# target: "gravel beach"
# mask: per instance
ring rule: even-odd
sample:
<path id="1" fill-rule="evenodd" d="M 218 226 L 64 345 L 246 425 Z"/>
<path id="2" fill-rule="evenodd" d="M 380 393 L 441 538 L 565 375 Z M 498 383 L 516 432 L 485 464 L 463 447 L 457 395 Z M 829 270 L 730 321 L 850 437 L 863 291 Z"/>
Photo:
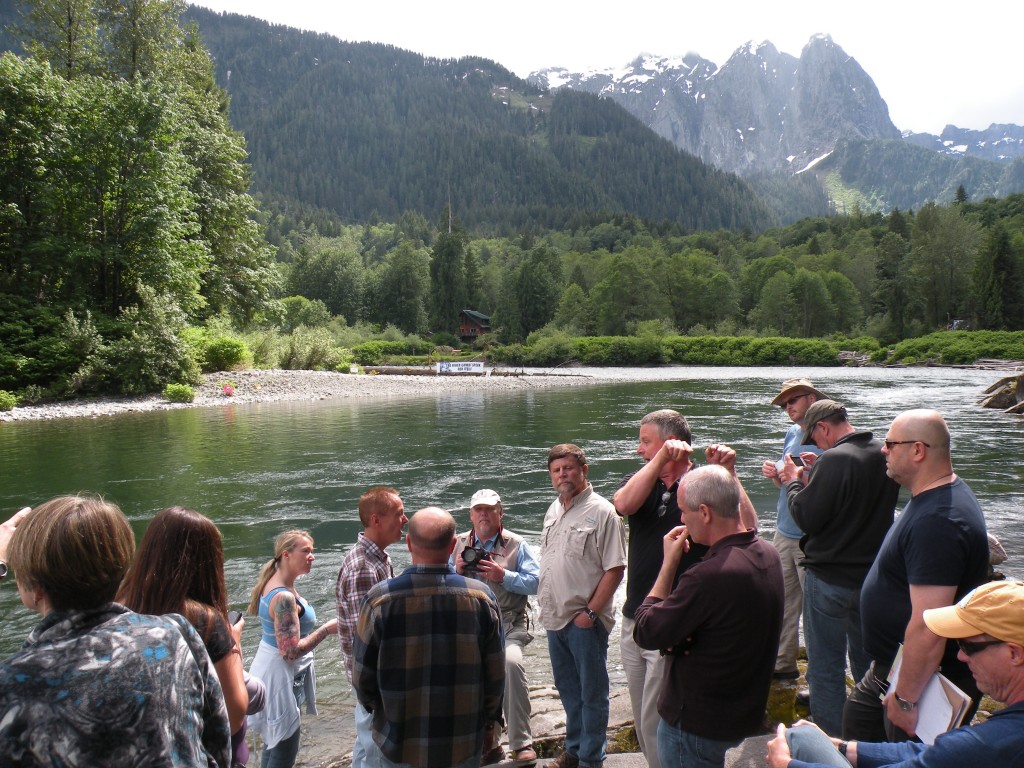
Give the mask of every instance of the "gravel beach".
<path id="1" fill-rule="evenodd" d="M 305 400 L 354 399 L 431 396 L 441 393 L 489 391 L 509 391 L 587 386 L 602 381 L 595 376 L 580 374 L 509 373 L 502 372 L 491 375 L 452 375 L 354 374 L 320 371 L 280 370 L 245 370 L 205 374 L 192 403 L 172 403 L 159 394 L 136 397 L 99 397 L 36 405 L 19 406 L 10 411 L 0 413 L 0 421 L 10 421 L 73 418 L 94 418 L 122 413 L 223 405 L 229 402 L 246 403 Z M 230 387 L 232 394 L 225 394 L 225 384 Z"/>

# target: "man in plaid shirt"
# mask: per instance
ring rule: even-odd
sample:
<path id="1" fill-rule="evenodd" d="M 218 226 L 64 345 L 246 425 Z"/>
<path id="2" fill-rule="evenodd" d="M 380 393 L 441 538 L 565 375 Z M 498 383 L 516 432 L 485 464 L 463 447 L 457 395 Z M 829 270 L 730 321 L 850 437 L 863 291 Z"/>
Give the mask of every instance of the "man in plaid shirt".
<path id="1" fill-rule="evenodd" d="M 447 562 L 457 540 L 453 516 L 440 508 L 428 507 L 413 514 L 406 539 L 413 564 L 400 575 L 372 587 L 362 606 L 353 646 L 354 658 L 353 681 L 360 702 L 372 715 L 374 749 L 371 760 L 379 765 L 422 768 L 476 768 L 480 765 L 485 729 L 501 719 L 505 677 L 504 642 L 499 609 L 490 590 L 483 582 L 451 572 Z"/>
<path id="2" fill-rule="evenodd" d="M 358 507 L 360 520 L 364 527 L 355 544 L 344 559 L 336 583 L 336 598 L 340 643 L 345 672 L 351 684 L 353 680 L 353 658 L 352 647 L 362 602 L 372 587 L 394 576 L 391 560 L 386 551 L 386 547 L 401 540 L 404 526 L 408 522 L 399 492 L 390 487 L 378 486 L 369 489 L 360 497 Z M 371 715 L 356 699 L 355 714 L 356 738 L 352 753 L 352 768 L 365 768 L 368 751 L 372 748 Z"/>

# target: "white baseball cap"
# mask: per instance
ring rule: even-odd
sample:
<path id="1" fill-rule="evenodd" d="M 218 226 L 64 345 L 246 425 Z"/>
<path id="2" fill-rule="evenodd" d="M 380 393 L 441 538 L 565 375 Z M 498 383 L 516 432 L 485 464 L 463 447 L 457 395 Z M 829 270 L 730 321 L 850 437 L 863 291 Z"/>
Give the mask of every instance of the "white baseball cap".
<path id="1" fill-rule="evenodd" d="M 494 490 L 488 489 L 481 489 L 474 493 L 470 502 L 470 508 L 479 505 L 485 505 L 492 506 L 501 504 L 500 496 Z"/>

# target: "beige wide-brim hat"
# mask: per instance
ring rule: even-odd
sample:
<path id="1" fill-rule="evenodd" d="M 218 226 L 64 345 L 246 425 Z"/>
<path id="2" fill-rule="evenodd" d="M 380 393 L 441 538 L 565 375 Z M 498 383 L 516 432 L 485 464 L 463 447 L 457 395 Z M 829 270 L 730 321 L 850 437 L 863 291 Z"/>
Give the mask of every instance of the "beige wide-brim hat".
<path id="1" fill-rule="evenodd" d="M 782 386 L 782 390 L 773 400 L 771 404 L 774 406 L 780 406 L 794 395 L 811 393 L 815 394 L 818 400 L 827 399 L 827 395 L 815 388 L 813 384 L 809 379 L 803 378 L 794 378 L 784 382 Z"/>
<path id="2" fill-rule="evenodd" d="M 983 584 L 967 594 L 956 605 L 924 610 L 923 619 L 930 630 L 941 637 L 959 639 L 985 634 L 1002 641 L 1024 645 L 1024 581 L 996 581 Z"/>

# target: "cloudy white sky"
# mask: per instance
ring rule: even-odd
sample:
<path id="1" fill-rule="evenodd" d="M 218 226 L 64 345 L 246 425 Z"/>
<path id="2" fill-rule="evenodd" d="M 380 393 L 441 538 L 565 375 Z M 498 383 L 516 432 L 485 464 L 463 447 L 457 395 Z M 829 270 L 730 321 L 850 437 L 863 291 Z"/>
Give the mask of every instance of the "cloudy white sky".
<path id="1" fill-rule="evenodd" d="M 550 65 L 574 69 L 621 66 L 642 52 L 668 56 L 695 52 L 721 66 L 746 41 L 770 41 L 781 51 L 797 56 L 813 34 L 827 34 L 871 76 L 888 106 L 891 119 L 900 130 L 939 133 L 946 124 L 982 130 L 992 123 L 1024 124 L 1024 68 L 1020 63 L 1020 31 L 1024 22 L 1024 6 L 1014 2 L 991 5 L 919 3 L 902 0 L 861 0 L 855 4 L 797 0 L 707 0 L 703 3 L 686 3 L 676 0 L 628 2 L 601 0 L 443 0 L 433 3 L 416 0 L 195 0 L 196 5 L 253 16 L 299 28 L 329 33 L 345 40 L 382 42 L 430 56 L 447 58 L 476 54 L 496 61 L 521 76 Z"/>

